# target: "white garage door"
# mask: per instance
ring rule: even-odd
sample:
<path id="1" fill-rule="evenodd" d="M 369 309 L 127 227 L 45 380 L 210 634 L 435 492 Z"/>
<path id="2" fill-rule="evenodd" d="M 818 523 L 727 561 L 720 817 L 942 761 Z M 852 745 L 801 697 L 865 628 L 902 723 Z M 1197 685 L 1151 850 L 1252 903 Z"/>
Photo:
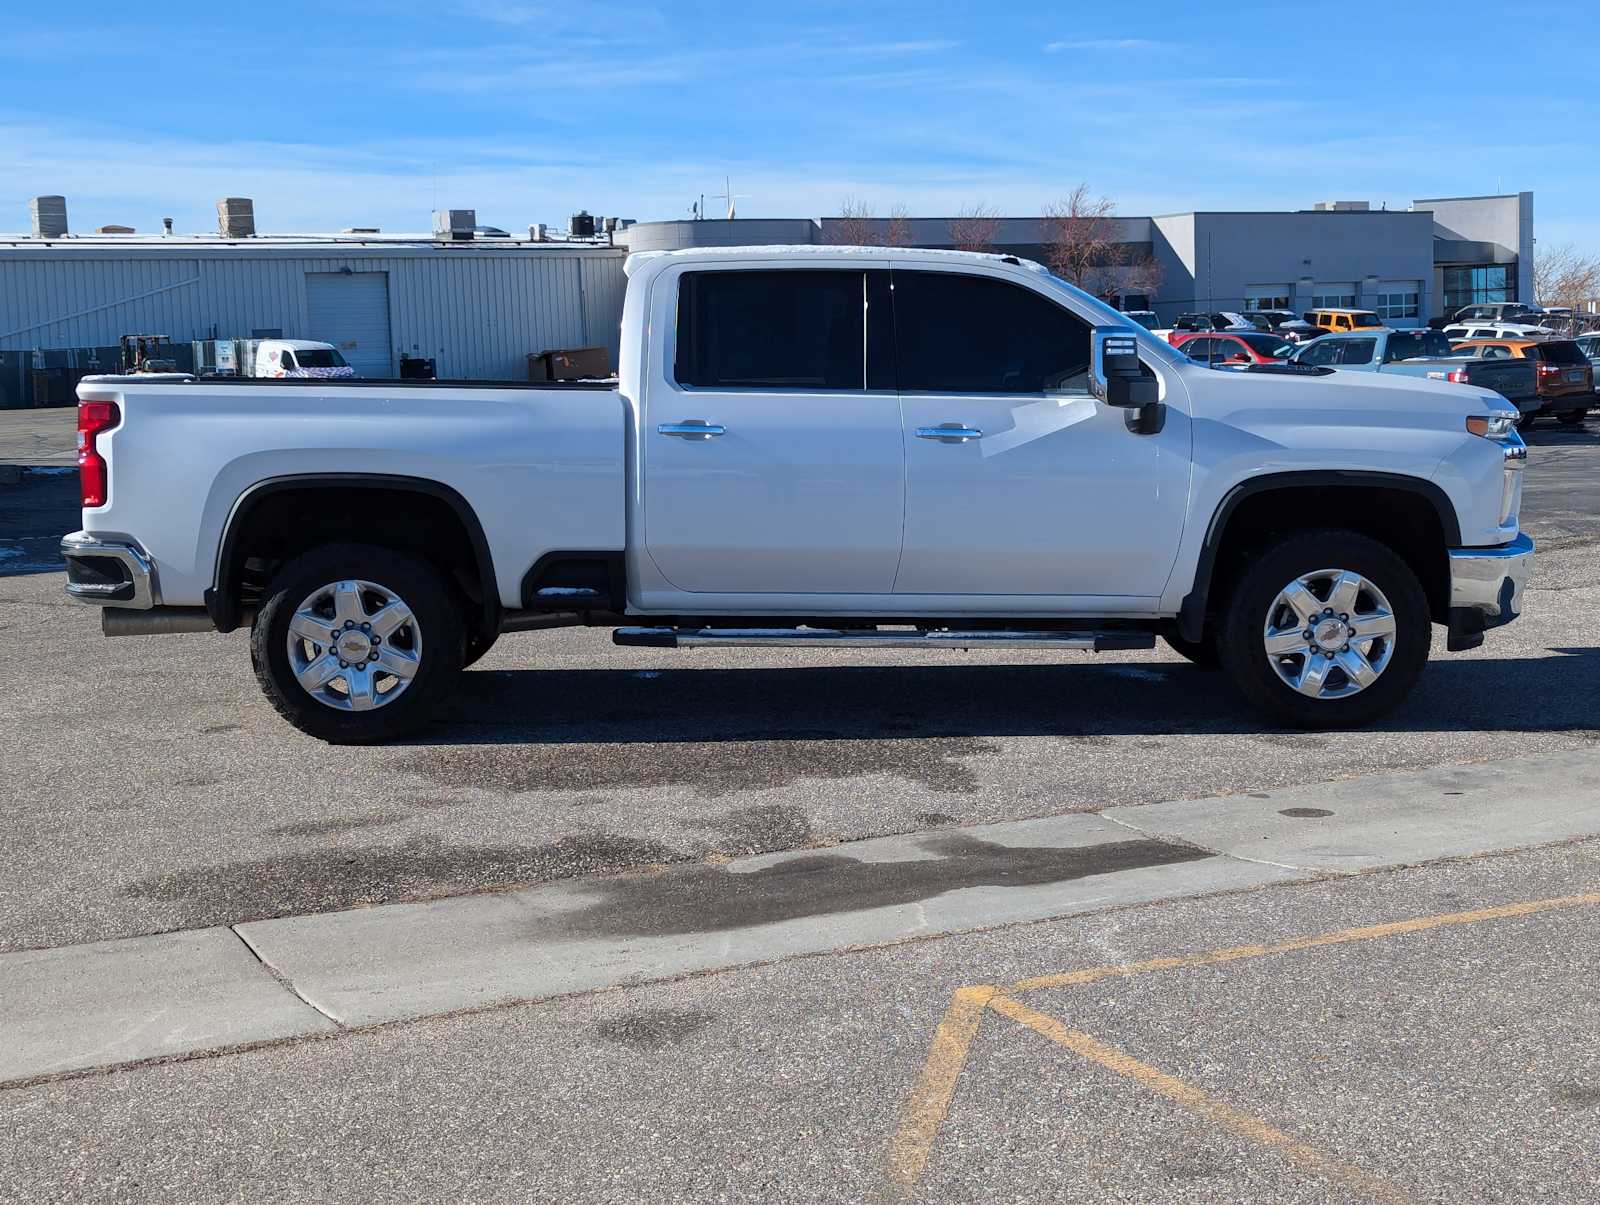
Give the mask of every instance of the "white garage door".
<path id="1" fill-rule="evenodd" d="M 309 273 L 305 276 L 308 317 L 307 338 L 331 343 L 339 349 L 358 377 L 389 378 L 394 377 L 389 325 L 389 308 L 386 272 L 356 272 L 348 275 L 341 273 Z"/>

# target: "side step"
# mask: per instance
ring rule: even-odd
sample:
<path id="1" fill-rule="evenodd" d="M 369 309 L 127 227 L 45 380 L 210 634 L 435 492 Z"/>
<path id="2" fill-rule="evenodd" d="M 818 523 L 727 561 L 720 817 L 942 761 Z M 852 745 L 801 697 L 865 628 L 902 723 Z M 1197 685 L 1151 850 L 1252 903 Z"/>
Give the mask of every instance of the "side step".
<path id="1" fill-rule="evenodd" d="M 862 629 L 790 628 L 724 628 L 618 627 L 612 632 L 615 645 L 660 648 L 733 647 L 799 647 L 893 649 L 1007 649 L 1012 648 L 1096 651 L 1152 649 L 1156 640 L 1152 633 L 1133 631 L 1082 632 L 1041 630 L 907 631 Z"/>

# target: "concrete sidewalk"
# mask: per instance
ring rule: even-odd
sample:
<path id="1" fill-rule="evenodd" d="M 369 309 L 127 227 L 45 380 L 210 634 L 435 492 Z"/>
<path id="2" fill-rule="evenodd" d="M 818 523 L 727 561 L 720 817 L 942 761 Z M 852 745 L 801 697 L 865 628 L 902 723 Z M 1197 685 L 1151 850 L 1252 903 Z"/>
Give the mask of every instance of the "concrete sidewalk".
<path id="1" fill-rule="evenodd" d="M 1146 903 L 1516 848 L 1600 834 L 1600 751 L 1585 750 L 1479 765 L 1453 767 L 1257 793 L 941 831 L 505 892 L 298 917 L 0 956 L 0 1029 L 21 1039 L 0 1047 L 0 1083 L 584 992 L 843 949 L 877 945 Z"/>

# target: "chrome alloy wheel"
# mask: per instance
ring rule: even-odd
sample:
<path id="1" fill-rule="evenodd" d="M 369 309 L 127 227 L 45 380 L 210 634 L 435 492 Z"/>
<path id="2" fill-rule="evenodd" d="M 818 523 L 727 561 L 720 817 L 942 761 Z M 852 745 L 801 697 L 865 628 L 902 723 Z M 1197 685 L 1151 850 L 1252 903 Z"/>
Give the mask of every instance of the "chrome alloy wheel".
<path id="1" fill-rule="evenodd" d="M 395 592 L 379 584 L 363 580 L 342 580 L 319 587 L 301 602 L 290 621 L 287 640 L 289 665 L 300 686 L 325 706 L 348 711 L 367 711 L 390 704 L 404 692 L 418 671 L 422 649 L 421 629 L 408 606 Z"/>
<path id="2" fill-rule="evenodd" d="M 1264 652 L 1280 679 L 1295 691 L 1315 699 L 1338 699 L 1359 693 L 1377 680 L 1392 659 L 1397 624 L 1389 601 L 1373 583 L 1354 571 L 1324 568 L 1301 576 L 1283 588 L 1270 605 L 1263 631 Z"/>

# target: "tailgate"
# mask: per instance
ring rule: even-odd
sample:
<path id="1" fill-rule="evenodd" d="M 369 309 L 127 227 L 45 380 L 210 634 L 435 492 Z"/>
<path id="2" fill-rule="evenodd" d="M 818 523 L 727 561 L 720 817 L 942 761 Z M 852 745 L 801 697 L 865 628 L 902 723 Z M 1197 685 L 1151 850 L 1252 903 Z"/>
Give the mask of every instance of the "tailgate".
<path id="1" fill-rule="evenodd" d="M 1531 398 L 1537 395 L 1537 389 L 1535 368 L 1532 361 L 1521 359 L 1475 360 L 1466 362 L 1468 382 L 1473 385 L 1494 390 L 1509 399 Z"/>

